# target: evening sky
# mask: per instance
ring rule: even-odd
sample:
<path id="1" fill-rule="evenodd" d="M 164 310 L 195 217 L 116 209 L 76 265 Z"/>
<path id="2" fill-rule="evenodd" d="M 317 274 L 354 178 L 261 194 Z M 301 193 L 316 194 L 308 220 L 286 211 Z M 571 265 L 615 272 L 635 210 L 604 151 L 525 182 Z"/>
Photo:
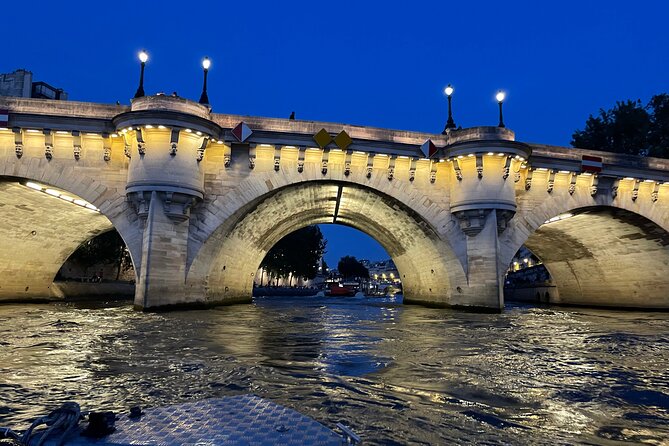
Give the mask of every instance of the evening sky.
<path id="1" fill-rule="evenodd" d="M 573 131 L 582 126 L 589 114 L 614 105 L 616 100 L 641 99 L 645 104 L 652 95 L 669 91 L 669 2 L 663 0 L 637 1 L 445 1 L 258 1 L 254 2 L 110 1 L 9 2 L 3 6 L 5 50 L 0 60 L 0 73 L 26 67 L 37 79 L 65 89 L 73 100 L 128 104 L 136 88 L 139 68 L 136 53 L 144 47 L 150 53 L 145 82 L 146 94 L 177 91 L 180 96 L 198 100 L 201 89 L 201 57 L 210 56 L 209 98 L 215 112 L 287 118 L 295 110 L 297 118 L 439 133 L 446 120 L 445 84 L 452 83 L 455 88 L 453 99 L 455 123 L 464 127 L 497 124 L 497 106 L 493 95 L 499 88 L 508 92 L 504 120 L 521 141 L 567 146 Z M 344 253 L 366 258 L 382 258 L 387 255 L 364 235 L 352 235 L 346 227 L 321 227 L 329 240 L 328 261 L 332 266 Z"/>

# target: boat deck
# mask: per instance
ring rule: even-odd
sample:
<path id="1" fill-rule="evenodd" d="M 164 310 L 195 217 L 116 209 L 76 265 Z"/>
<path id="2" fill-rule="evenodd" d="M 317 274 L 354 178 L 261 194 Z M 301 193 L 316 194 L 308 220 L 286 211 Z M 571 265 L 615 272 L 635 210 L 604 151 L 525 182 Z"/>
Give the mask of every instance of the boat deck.
<path id="1" fill-rule="evenodd" d="M 314 420 L 295 411 L 263 399 L 254 395 L 241 395 L 217 399 L 210 399 L 164 407 L 145 409 L 140 418 L 132 419 L 122 414 L 115 424 L 116 429 L 112 434 L 100 439 L 87 438 L 77 433 L 72 435 L 66 442 L 66 446 L 118 446 L 133 445 L 170 446 L 174 445 L 231 446 L 307 445 L 320 446 L 338 446 L 345 444 L 343 437 Z M 44 444 L 48 446 L 56 446 L 57 438 L 47 440 Z M 37 440 L 30 444 L 37 444 Z"/>

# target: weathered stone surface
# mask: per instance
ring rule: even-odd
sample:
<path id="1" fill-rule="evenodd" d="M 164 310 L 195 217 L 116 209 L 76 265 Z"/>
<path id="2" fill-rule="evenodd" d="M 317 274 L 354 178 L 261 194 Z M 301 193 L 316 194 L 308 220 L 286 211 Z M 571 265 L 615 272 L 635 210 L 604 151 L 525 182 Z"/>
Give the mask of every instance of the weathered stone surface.
<path id="1" fill-rule="evenodd" d="M 360 229 L 378 240 L 392 256 L 402 277 L 406 302 L 441 306 L 480 307 L 498 311 L 503 305 L 502 284 L 509 263 L 520 246 L 526 244 L 543 258 L 557 286 L 550 298 L 558 303 L 669 308 L 669 249 L 665 243 L 669 222 L 669 162 L 514 142 L 513 131 L 491 127 L 458 130 L 442 135 L 315 122 L 210 114 L 210 109 L 183 99 L 161 96 L 137 100 L 129 107 L 0 97 L 0 108 L 10 109 L 10 129 L 0 130 L 0 300 L 53 297 L 51 281 L 64 260 L 84 241 L 114 226 L 130 248 L 137 275 L 135 305 L 145 309 L 178 306 L 250 302 L 254 274 L 267 251 L 283 236 L 308 224 L 337 223 Z M 98 214 L 20 185 L 32 180 L 86 200 L 100 209 Z M 344 130 L 353 140 L 345 152 L 333 144 L 316 149 L 313 135 L 322 128 L 334 137 Z M 580 174 L 580 157 L 584 154 L 602 156 L 605 170 L 599 178 Z M 229 132 L 242 120 L 254 131 L 242 145 Z M 419 146 L 429 138 L 439 147 L 435 160 L 424 159 Z M 543 226 L 545 221 L 568 212 L 576 216 Z"/>

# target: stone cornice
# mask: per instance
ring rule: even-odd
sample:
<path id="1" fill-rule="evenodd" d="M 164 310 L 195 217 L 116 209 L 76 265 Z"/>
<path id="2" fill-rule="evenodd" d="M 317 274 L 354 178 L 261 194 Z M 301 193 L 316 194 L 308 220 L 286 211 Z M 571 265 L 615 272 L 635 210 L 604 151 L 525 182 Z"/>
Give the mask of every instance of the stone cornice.
<path id="1" fill-rule="evenodd" d="M 0 108 L 9 110 L 9 128 L 43 129 L 105 133 L 114 132 L 118 126 L 140 124 L 163 124 L 175 127 L 190 125 L 194 130 L 200 130 L 218 139 L 231 143 L 237 142 L 229 130 L 244 120 L 254 133 L 244 142 L 250 144 L 268 144 L 278 146 L 316 147 L 312 136 L 323 128 L 333 136 L 344 130 L 351 137 L 352 143 L 347 150 L 422 158 L 420 147 L 429 138 L 438 149 L 437 157 L 447 157 L 446 154 L 478 144 L 497 144 L 517 148 L 520 152 L 530 150 L 529 165 L 534 168 L 580 172 L 582 155 L 602 157 L 603 167 L 602 175 L 639 178 L 660 181 L 669 181 L 669 160 L 538 144 L 526 144 L 514 142 L 515 136 L 511 130 L 495 127 L 477 127 L 453 130 L 444 135 L 421 132 L 386 129 L 345 124 L 314 121 L 245 116 L 229 114 L 211 114 L 208 107 L 182 98 L 167 96 L 152 96 L 134 100 L 132 109 L 128 106 L 69 101 L 0 97 Z"/>

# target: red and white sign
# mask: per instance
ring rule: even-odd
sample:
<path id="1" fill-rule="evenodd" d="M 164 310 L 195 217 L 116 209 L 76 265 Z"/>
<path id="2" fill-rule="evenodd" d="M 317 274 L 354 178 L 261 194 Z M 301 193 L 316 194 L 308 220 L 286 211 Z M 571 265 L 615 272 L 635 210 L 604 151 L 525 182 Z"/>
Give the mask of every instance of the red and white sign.
<path id="1" fill-rule="evenodd" d="M 252 133 L 252 130 L 242 121 L 235 127 L 231 131 L 232 135 L 240 142 L 244 142 Z"/>
<path id="2" fill-rule="evenodd" d="M 593 156 L 583 155 L 582 158 L 582 163 L 581 168 L 582 172 L 587 172 L 598 173 L 602 171 L 602 158 Z"/>
<path id="3" fill-rule="evenodd" d="M 9 115 L 9 111 L 7 110 L 0 110 L 0 127 L 7 127 L 8 125 Z"/>
<path id="4" fill-rule="evenodd" d="M 427 139 L 421 146 L 421 150 L 425 156 L 425 157 L 429 158 L 433 156 L 436 152 L 437 148 L 434 144 L 430 139 Z"/>

